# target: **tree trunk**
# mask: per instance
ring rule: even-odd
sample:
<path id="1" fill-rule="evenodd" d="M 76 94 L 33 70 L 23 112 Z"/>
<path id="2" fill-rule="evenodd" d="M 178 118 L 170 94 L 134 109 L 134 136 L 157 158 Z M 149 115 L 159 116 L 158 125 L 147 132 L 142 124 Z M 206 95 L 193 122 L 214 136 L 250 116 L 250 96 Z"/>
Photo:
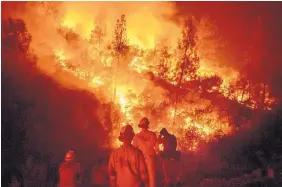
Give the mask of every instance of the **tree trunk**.
<path id="1" fill-rule="evenodd" d="M 116 86 L 117 82 L 116 84 L 117 80 L 116 82 L 118 74 L 118 70 L 119 58 L 120 58 L 118 54 L 117 60 L 115 72 L 114 77 L 114 86 L 113 99 L 113 103 L 115 103 L 116 94 L 116 90 L 117 84 Z"/>
<path id="2" fill-rule="evenodd" d="M 248 81 L 249 86 L 248 89 L 249 100 L 251 101 L 251 83 L 252 82 Z"/>
<path id="3" fill-rule="evenodd" d="M 241 98 L 241 102 L 242 102 L 245 94 L 245 92 L 247 81 L 245 81 L 243 87 Z"/>
<path id="4" fill-rule="evenodd" d="M 174 112 L 173 116 L 174 114 L 173 119 L 173 126 L 175 123 L 176 115 L 177 109 L 178 99 L 178 95 L 176 91 L 175 97 L 175 101 Z"/>
<path id="5" fill-rule="evenodd" d="M 116 91 L 116 81 L 118 74 L 119 63 L 120 57 L 121 54 L 123 49 L 122 50 L 123 45 L 123 41 L 122 41 L 124 33 L 123 32 L 123 25 L 120 25 L 120 33 L 116 33 L 118 34 L 119 34 L 119 35 L 116 48 L 115 50 L 116 50 L 117 55 L 116 70 L 114 78 L 114 90 L 113 99 L 113 103 L 115 103 Z"/>
<path id="6" fill-rule="evenodd" d="M 184 70 L 185 70 L 187 64 L 188 58 L 186 54 L 188 49 L 188 47 L 186 44 L 184 53 L 183 57 L 184 61 L 181 68 L 181 72 L 179 80 L 177 84 L 178 84 L 179 89 L 181 89 L 182 79 L 184 74 Z M 173 124 L 175 124 L 176 112 L 177 112 L 178 96 L 178 92 L 176 92 L 175 97 L 175 106 L 174 111 Z M 190 55 L 189 53 L 189 59 L 190 57 L 191 53 Z"/>
<path id="7" fill-rule="evenodd" d="M 265 101 L 266 89 L 266 85 L 267 84 L 263 83 L 263 87 L 262 88 L 263 90 L 261 98 L 260 107 L 261 109 L 265 109 Z"/>

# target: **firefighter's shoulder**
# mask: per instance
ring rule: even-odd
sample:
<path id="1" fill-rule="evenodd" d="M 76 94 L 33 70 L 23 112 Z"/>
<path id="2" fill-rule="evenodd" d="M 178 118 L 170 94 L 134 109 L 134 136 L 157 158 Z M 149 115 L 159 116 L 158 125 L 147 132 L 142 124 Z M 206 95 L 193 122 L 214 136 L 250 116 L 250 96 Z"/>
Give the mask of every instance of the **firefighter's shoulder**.
<path id="1" fill-rule="evenodd" d="M 65 169 L 66 167 L 67 169 L 67 164 L 64 162 L 62 162 L 59 166 L 59 171 L 61 171 Z"/>
<path id="2" fill-rule="evenodd" d="M 143 131 L 136 133 L 134 137 L 134 138 L 138 138 L 142 132 Z"/>
<path id="3" fill-rule="evenodd" d="M 139 131 L 136 135 L 135 133 L 134 139 L 137 140 L 144 140 L 144 138 L 147 139 L 145 137 L 148 135 L 146 133 L 148 132 L 144 133 L 142 130 L 140 133 Z"/>
<path id="4" fill-rule="evenodd" d="M 150 134 L 151 135 L 157 136 L 155 135 L 158 134 L 153 131 L 150 130 L 148 131 Z"/>
<path id="5" fill-rule="evenodd" d="M 65 167 L 67 165 L 66 162 L 63 162 L 59 164 L 59 168 Z"/>
<path id="6" fill-rule="evenodd" d="M 176 136 L 172 134 L 171 137 L 174 139 L 176 139 Z"/>

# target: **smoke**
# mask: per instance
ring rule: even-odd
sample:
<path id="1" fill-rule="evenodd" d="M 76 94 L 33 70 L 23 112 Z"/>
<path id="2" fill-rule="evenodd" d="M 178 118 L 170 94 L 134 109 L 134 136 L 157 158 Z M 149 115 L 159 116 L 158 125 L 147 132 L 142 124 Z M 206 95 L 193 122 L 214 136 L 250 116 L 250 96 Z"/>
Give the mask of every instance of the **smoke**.
<path id="1" fill-rule="evenodd" d="M 57 44 L 62 45 L 64 43 L 61 38 L 56 29 L 63 26 L 73 29 L 77 33 L 84 39 L 89 39 L 91 32 L 94 28 L 95 25 L 100 25 L 106 32 L 107 39 L 111 39 L 117 19 L 123 14 L 126 16 L 129 41 L 132 45 L 137 44 L 144 48 L 153 47 L 155 40 L 165 37 L 177 38 L 177 33 L 180 33 L 178 26 L 163 17 L 168 15 L 173 16 L 175 8 L 173 3 L 161 2 L 96 2 L 91 3 L 87 2 L 73 2 L 51 3 L 38 3 L 30 2 L 25 4 L 25 10 L 17 13 L 16 15 L 20 18 L 24 20 L 30 33 L 33 37 L 33 46 L 37 55 L 42 56 L 46 51 L 41 44 L 44 44 L 51 49 Z"/>
<path id="2" fill-rule="evenodd" d="M 82 88 L 94 93 L 101 102 L 114 101 L 119 103 L 121 119 L 113 125 L 114 135 L 118 134 L 121 123 L 126 121 L 134 123 L 141 117 L 145 115 L 155 119 L 155 124 L 161 124 L 159 120 L 163 120 L 160 116 L 169 114 L 168 119 L 173 117 L 174 106 L 167 106 L 166 110 L 155 112 L 159 115 L 152 113 L 154 107 L 158 108 L 164 103 L 168 104 L 167 90 L 156 86 L 150 81 L 144 80 L 138 69 L 144 68 L 141 72 L 149 71 L 154 72 L 154 68 L 158 68 L 156 60 L 148 57 L 157 45 L 167 39 L 174 50 L 181 35 L 181 25 L 171 20 L 176 14 L 175 4 L 168 2 L 64 2 L 29 2 L 21 3 L 16 12 L 6 11 L 6 15 L 16 18 L 22 19 L 25 23 L 28 31 L 32 36 L 30 51 L 37 56 L 37 65 L 42 71 L 58 81 L 63 85 L 73 89 Z M 237 72 L 227 66 L 221 65 L 228 60 L 221 51 L 227 45 L 217 32 L 215 24 L 206 19 L 196 19 L 197 35 L 196 47 L 199 51 L 200 59 L 200 76 L 212 75 L 216 74 L 228 82 L 237 78 Z M 117 61 L 112 53 L 108 48 L 110 42 L 114 40 L 114 32 L 117 21 L 123 13 L 126 17 L 127 38 L 130 45 L 138 46 L 137 51 L 131 51 Z M 213 118 L 215 124 L 219 123 L 215 129 L 228 126 L 228 122 L 219 120 L 218 111 L 210 107 L 210 103 L 206 100 L 198 100 L 199 96 L 195 93 L 197 97 L 185 100 L 180 111 L 184 113 L 184 106 L 189 104 L 190 100 L 197 101 L 191 108 L 195 109 L 204 108 L 211 108 L 212 112 L 203 114 L 194 127 L 207 126 Z M 96 26 L 100 27 L 105 37 L 99 49 L 89 41 L 91 37 L 91 33 Z M 186 123 L 191 117 L 181 117 L 181 123 Z M 184 126 L 181 129 L 184 135 L 188 127 Z M 143 100 L 139 97 L 149 97 Z M 136 50 L 132 46 L 129 50 Z M 152 93 L 146 95 L 147 90 Z M 178 130 L 172 127 L 175 131 L 176 134 Z M 138 126 L 134 125 L 135 131 Z M 96 55 L 101 51 L 101 55 Z M 136 60 L 140 57 L 140 61 Z"/>
<path id="3" fill-rule="evenodd" d="M 92 31 L 98 24 L 105 33 L 105 42 L 102 44 L 105 49 L 112 40 L 117 19 L 123 14 L 126 16 L 128 42 L 132 45 L 137 45 L 142 48 L 154 48 L 157 42 L 165 38 L 171 41 L 171 45 L 177 46 L 177 40 L 181 32 L 179 27 L 175 23 L 165 18 L 173 16 L 176 10 L 174 4 L 175 3 L 161 2 L 91 2 L 93 3 L 85 2 L 29 2 L 27 3 L 18 3 L 15 10 L 9 8 L 13 3 L 5 5 L 6 8 L 5 17 L 19 18 L 25 22 L 28 31 L 32 36 L 32 41 L 29 49 L 38 57 L 38 67 L 46 73 L 50 75 L 54 74 L 57 70 L 55 60 L 51 58 L 56 54 L 62 53 L 64 58 L 72 60 L 72 64 L 76 65 L 80 63 L 80 55 L 86 51 L 91 54 L 91 47 L 88 42 Z M 80 35 L 80 40 L 76 42 L 76 48 L 66 40 L 57 29 L 70 29 Z M 63 80 L 59 82 L 65 83 Z"/>
<path id="4" fill-rule="evenodd" d="M 46 2 L 42 3 L 34 2 L 29 2 L 21 5 L 22 6 L 9 14 L 13 17 L 23 19 L 26 24 L 28 31 L 32 36 L 31 50 L 39 57 L 39 67 L 50 74 L 55 72 L 53 61 L 51 59 L 45 60 L 46 56 L 52 56 L 60 50 L 67 59 L 73 59 L 72 64 L 78 63 L 78 55 L 86 51 L 91 52 L 91 48 L 88 43 L 92 31 L 98 24 L 105 33 L 105 42 L 101 45 L 105 48 L 113 38 L 114 30 L 117 20 L 123 13 L 126 17 L 128 42 L 132 45 L 136 45 L 144 49 L 151 49 L 164 40 L 167 40 L 174 49 L 177 45 L 178 40 L 181 36 L 181 21 L 177 23 L 172 21 L 178 11 L 174 3 L 170 2 L 76 2 Z M 233 69 L 223 64 L 228 60 L 222 51 L 226 45 L 223 39 L 218 34 L 215 25 L 209 19 L 203 19 L 198 22 L 198 48 L 200 52 L 201 60 L 200 71 L 202 75 L 217 74 L 225 80 L 235 80 L 238 75 Z M 63 28 L 70 29 L 81 36 L 81 40 L 75 45 L 80 47 L 73 48 L 57 30 Z M 186 16 L 182 16 L 179 20 L 184 20 Z"/>

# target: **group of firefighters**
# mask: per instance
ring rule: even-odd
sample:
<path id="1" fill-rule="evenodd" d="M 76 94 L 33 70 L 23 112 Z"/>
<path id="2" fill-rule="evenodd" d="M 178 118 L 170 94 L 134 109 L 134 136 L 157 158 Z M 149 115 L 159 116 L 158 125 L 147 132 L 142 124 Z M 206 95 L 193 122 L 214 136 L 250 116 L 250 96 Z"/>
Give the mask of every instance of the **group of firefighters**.
<path id="1" fill-rule="evenodd" d="M 139 187 L 144 186 L 149 187 L 153 187 L 157 186 L 157 166 L 156 168 L 157 155 L 160 155 L 162 163 L 162 169 L 164 176 L 164 186 L 175 186 L 179 180 L 178 169 L 181 154 L 177 149 L 177 141 L 175 136 L 171 134 L 164 128 L 160 131 L 159 137 L 157 137 L 156 133 L 149 130 L 149 126 L 150 122 L 148 118 L 145 117 L 140 120 L 138 127 L 142 129 L 138 134 L 135 134 L 131 125 L 127 125 L 122 128 L 120 133 L 119 140 L 123 143 L 120 147 L 112 151 L 107 168 L 109 178 L 110 186 L 119 187 Z M 60 178 L 59 187 L 75 187 L 81 183 L 80 174 L 80 166 L 75 160 L 75 155 L 73 151 L 68 151 L 65 157 L 65 161 L 60 165 L 59 172 Z M 159 144 L 163 144 L 163 150 L 159 151 Z"/>

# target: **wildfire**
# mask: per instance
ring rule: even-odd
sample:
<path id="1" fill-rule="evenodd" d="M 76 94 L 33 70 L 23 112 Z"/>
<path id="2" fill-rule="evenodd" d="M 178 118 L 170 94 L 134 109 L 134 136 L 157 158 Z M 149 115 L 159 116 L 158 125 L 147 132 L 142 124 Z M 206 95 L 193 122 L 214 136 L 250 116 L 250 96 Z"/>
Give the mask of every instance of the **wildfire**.
<path id="1" fill-rule="evenodd" d="M 67 57 L 65 56 L 63 51 L 62 50 L 58 50 L 60 51 L 57 51 L 54 53 L 57 58 L 59 63 L 65 68 L 66 68 L 66 66 L 65 62 L 67 59 Z"/>
<path id="2" fill-rule="evenodd" d="M 92 79 L 92 83 L 96 85 L 102 85 L 103 83 L 103 82 L 100 77 L 95 77 Z"/>
<path id="3" fill-rule="evenodd" d="M 176 53 L 178 40 L 181 36 L 181 26 L 162 17 L 164 14 L 173 15 L 174 9 L 171 3 L 129 3 L 129 5 L 122 3 L 102 3 L 94 2 L 84 3 L 64 2 L 57 5 L 54 12 L 58 12 L 57 18 L 48 18 L 48 14 L 43 16 L 36 11 L 39 5 L 30 7 L 26 13 L 25 20 L 27 27 L 33 38 L 31 46 L 39 58 L 43 58 L 42 50 L 55 56 L 62 70 L 69 72 L 79 79 L 86 81 L 88 86 L 86 89 L 96 94 L 100 94 L 96 89 L 101 89 L 106 101 L 114 103 L 117 111 L 112 117 L 112 131 L 110 135 L 110 146 L 115 147 L 119 145 L 118 138 L 120 127 L 130 122 L 136 133 L 140 130 L 137 124 L 141 117 L 148 116 L 152 122 L 150 128 L 154 131 L 158 132 L 164 127 L 177 136 L 179 143 L 178 148 L 184 150 L 197 150 L 200 141 L 211 141 L 219 134 L 227 134 L 233 131 L 228 119 L 228 115 L 220 113 L 217 108 L 213 106 L 209 100 L 203 98 L 196 92 L 191 91 L 185 96 L 181 96 L 181 100 L 176 103 L 173 96 L 168 96 L 165 90 L 152 85 L 152 83 L 142 79 L 142 74 L 148 72 L 175 86 L 180 82 L 175 78 L 179 70 L 179 61 L 181 52 L 177 57 Z M 198 36 L 195 48 L 198 52 L 200 64 L 196 72 L 198 78 L 218 76 L 223 80 L 218 91 L 227 97 L 234 98 L 240 102 L 247 101 L 247 96 L 235 92 L 229 95 L 229 85 L 238 79 L 238 72 L 228 67 L 217 69 L 211 65 L 217 62 L 209 56 L 216 56 L 216 51 L 206 50 L 207 46 L 213 46 L 213 40 L 208 39 L 213 32 L 209 30 L 209 24 L 200 21 L 196 24 Z M 126 32 L 127 36 L 124 40 L 130 48 L 123 51 L 114 49 L 111 44 L 115 35 L 116 20 L 121 14 L 126 14 Z M 183 74 L 183 82 L 188 82 L 193 79 L 190 75 Z M 41 19 L 40 26 L 34 24 L 31 18 Z M 67 29 L 65 34 L 58 33 L 60 29 Z M 43 32 L 47 28 L 46 35 L 39 33 L 38 27 Z M 166 48 L 162 45 L 164 40 L 169 42 L 164 43 L 171 46 Z M 49 47 L 41 46 L 42 42 Z M 274 101 L 267 97 L 266 101 Z M 195 52 L 191 57 L 196 58 Z M 37 65 L 44 67 L 41 63 Z M 218 89 L 213 86 L 213 90 Z"/>

